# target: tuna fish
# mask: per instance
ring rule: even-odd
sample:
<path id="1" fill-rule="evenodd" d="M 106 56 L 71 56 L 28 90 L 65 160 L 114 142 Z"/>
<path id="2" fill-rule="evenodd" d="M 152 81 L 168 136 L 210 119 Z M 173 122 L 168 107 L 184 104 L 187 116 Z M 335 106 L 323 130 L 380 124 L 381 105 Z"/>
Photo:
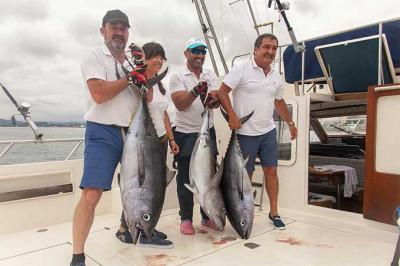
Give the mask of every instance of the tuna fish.
<path id="1" fill-rule="evenodd" d="M 141 230 L 150 239 L 155 227 L 160 217 L 165 197 L 166 187 L 171 180 L 167 180 L 166 169 L 166 163 L 167 143 L 163 143 L 157 135 L 155 128 L 150 115 L 146 99 L 146 95 L 143 91 L 141 95 L 141 100 L 126 137 L 121 163 L 120 184 L 122 203 L 126 220 L 135 245 L 136 244 Z"/>
<path id="2" fill-rule="evenodd" d="M 222 175 L 221 187 L 226 207 L 228 220 L 229 220 L 232 226 L 243 239 L 248 239 L 250 236 L 252 228 L 254 216 L 254 198 L 253 196 L 251 182 L 246 169 L 248 158 L 245 160 L 242 153 L 236 134 L 235 130 L 232 130 L 230 141 L 225 155 L 223 177 Z M 245 122 L 255 113 L 253 112 L 241 119 L 241 123 Z M 221 110 L 225 118 L 227 119 L 227 115 Z"/>
<path id="3" fill-rule="evenodd" d="M 223 166 L 222 162 L 217 172 L 216 171 L 216 162 L 214 154 L 212 150 L 211 145 L 209 126 L 210 109 L 205 108 L 201 130 L 199 133 L 192 152 L 190 161 L 189 174 L 190 184 L 185 184 L 186 187 L 194 194 L 202 208 L 210 219 L 216 226 L 217 230 L 221 231 L 224 229 L 226 217 L 226 211 L 225 206 L 219 185 L 221 180 L 223 170 Z"/>

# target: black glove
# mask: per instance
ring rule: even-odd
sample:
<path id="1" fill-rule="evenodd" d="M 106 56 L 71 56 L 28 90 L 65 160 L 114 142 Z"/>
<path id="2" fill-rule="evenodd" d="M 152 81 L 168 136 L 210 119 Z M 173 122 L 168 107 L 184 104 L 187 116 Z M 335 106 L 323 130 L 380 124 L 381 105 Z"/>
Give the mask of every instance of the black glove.
<path id="1" fill-rule="evenodd" d="M 208 87 L 208 83 L 205 81 L 200 81 L 199 84 L 194 87 L 191 91 L 191 92 L 195 97 L 202 96 L 205 98 L 206 94 L 207 96 Z"/>

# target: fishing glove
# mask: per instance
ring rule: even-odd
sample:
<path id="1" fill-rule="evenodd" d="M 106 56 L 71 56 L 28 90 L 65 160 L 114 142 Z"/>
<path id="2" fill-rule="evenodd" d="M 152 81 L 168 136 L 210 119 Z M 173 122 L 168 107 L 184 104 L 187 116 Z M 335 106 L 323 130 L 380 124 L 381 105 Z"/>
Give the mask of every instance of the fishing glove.
<path id="1" fill-rule="evenodd" d="M 144 74 L 140 73 L 140 70 L 142 69 L 133 69 L 129 74 L 128 73 L 126 77 L 130 85 L 132 85 L 134 84 L 140 88 L 141 86 L 146 84 L 147 80 Z"/>
<path id="2" fill-rule="evenodd" d="M 192 94 L 196 97 L 200 96 L 198 95 L 205 97 L 207 95 L 208 87 L 208 83 L 205 81 L 200 81 L 191 91 Z"/>
<path id="3" fill-rule="evenodd" d="M 135 65 L 139 67 L 144 65 L 144 53 L 140 46 L 134 43 L 133 43 L 129 46 L 130 52 L 131 50 L 131 55 L 133 59 Z"/>

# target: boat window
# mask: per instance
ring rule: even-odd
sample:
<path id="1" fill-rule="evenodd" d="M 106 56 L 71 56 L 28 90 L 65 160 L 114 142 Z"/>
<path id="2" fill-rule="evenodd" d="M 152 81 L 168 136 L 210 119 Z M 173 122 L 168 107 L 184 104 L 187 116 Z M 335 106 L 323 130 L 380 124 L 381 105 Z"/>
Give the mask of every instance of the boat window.
<path id="1" fill-rule="evenodd" d="M 359 115 L 355 116 L 348 116 L 338 117 L 322 118 L 318 119 L 325 131 L 328 136 L 343 136 L 350 135 L 348 136 L 355 135 L 365 135 L 366 129 L 366 115 Z"/>
<path id="2" fill-rule="evenodd" d="M 291 165 L 295 162 L 296 148 L 296 140 L 292 141 L 290 138 L 290 132 L 287 123 L 282 120 L 276 111 L 274 111 L 274 116 L 273 116 L 277 132 L 278 150 L 278 165 Z M 297 106 L 295 102 L 288 100 L 286 102 L 293 121 L 297 124 Z"/>

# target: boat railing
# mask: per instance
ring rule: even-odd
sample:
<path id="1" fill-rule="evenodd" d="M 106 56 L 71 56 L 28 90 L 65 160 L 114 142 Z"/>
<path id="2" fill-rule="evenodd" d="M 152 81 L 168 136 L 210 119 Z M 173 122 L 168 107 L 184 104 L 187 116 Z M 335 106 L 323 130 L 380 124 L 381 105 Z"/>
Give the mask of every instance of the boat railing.
<path id="1" fill-rule="evenodd" d="M 84 138 L 67 138 L 63 139 L 44 139 L 40 141 L 34 140 L 12 140 L 0 141 L 0 147 L 4 145 L 6 145 L 6 147 L 1 151 L 0 149 L 0 159 L 2 159 L 10 150 L 14 145 L 19 144 L 35 144 L 54 143 L 73 142 L 77 142 L 77 144 L 76 144 L 65 158 L 64 160 L 70 160 L 84 141 Z"/>

